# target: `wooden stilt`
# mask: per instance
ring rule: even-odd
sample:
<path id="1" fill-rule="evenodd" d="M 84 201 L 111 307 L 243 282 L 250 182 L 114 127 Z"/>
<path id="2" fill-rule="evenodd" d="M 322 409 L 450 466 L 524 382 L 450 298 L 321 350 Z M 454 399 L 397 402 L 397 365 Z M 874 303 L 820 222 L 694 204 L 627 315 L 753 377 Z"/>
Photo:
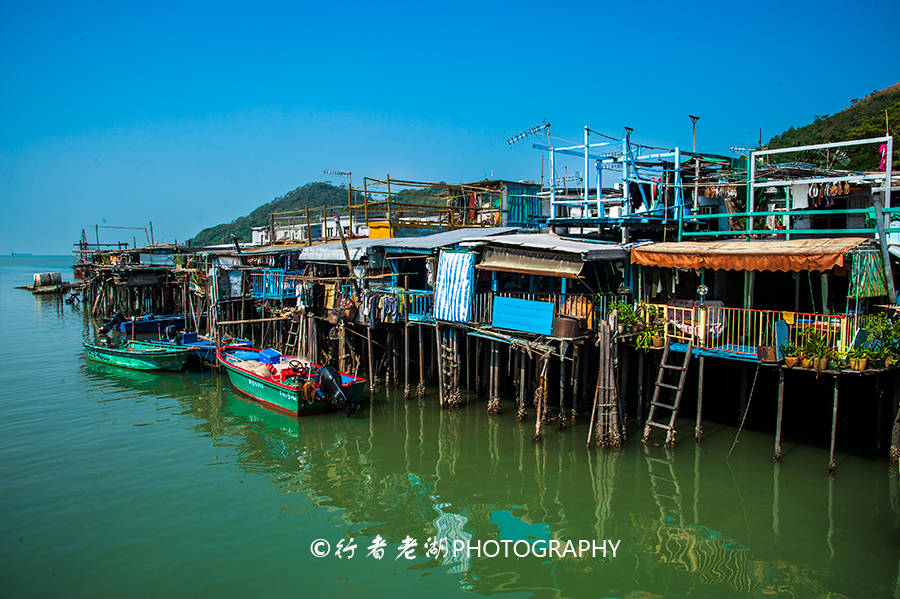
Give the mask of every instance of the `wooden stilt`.
<path id="1" fill-rule="evenodd" d="M 487 408 L 488 414 L 497 414 L 501 413 L 499 397 L 499 353 L 496 341 L 490 341 L 490 361 L 489 384 L 489 399 Z"/>
<path id="2" fill-rule="evenodd" d="M 836 428 L 837 420 L 839 386 L 839 375 L 834 375 L 834 385 L 833 408 L 830 446 L 829 469 L 828 467 L 829 474 L 833 474 L 836 468 L 835 453 Z"/>
<path id="3" fill-rule="evenodd" d="M 438 377 L 439 403 L 440 407 L 444 408 L 444 382 L 443 363 L 441 347 L 441 340 L 440 327 L 436 321 L 434 326 L 435 330 L 435 349 L 437 356 L 437 371 Z"/>
<path id="4" fill-rule="evenodd" d="M 369 326 L 366 327 L 367 337 L 367 363 L 368 367 L 369 389 L 372 394 L 375 390 L 375 382 L 373 364 L 372 341 L 372 328 Z"/>
<path id="5" fill-rule="evenodd" d="M 408 321 L 404 321 L 404 369 L 403 367 L 404 374 L 404 394 L 403 392 L 404 399 L 409 399 L 410 395 L 409 374 L 409 325 Z"/>
<path id="6" fill-rule="evenodd" d="M 476 337 L 474 341 L 475 345 L 475 389 L 476 393 L 480 392 L 482 387 L 481 383 L 482 361 L 480 360 L 481 354 L 481 348 L 483 344 L 482 340 Z"/>
<path id="7" fill-rule="evenodd" d="M 543 415 L 546 401 L 547 371 L 549 360 L 549 355 L 545 355 L 543 358 L 542 371 L 541 369 L 538 385 L 536 392 L 537 397 L 536 406 L 536 420 L 534 442 L 542 441 L 542 433 Z"/>
<path id="8" fill-rule="evenodd" d="M 519 367 L 519 384 L 518 403 L 517 418 L 520 422 L 526 420 L 527 414 L 525 403 L 527 386 L 526 385 L 526 353 L 524 349 L 520 350 Z"/>
<path id="9" fill-rule="evenodd" d="M 897 402 L 900 397 L 900 385 L 896 385 L 896 377 L 895 384 L 891 385 L 893 392 L 891 399 L 891 405 L 895 411 L 891 439 L 890 458 L 892 466 L 895 462 L 900 461 L 900 403 Z"/>
<path id="10" fill-rule="evenodd" d="M 702 424 L 701 420 L 702 416 L 702 407 L 703 397 L 705 356 L 701 355 L 699 358 L 698 383 L 697 392 L 697 408 L 695 428 L 695 442 L 700 442 L 702 435 Z"/>
<path id="11" fill-rule="evenodd" d="M 640 424 L 643 418 L 643 391 L 644 369 L 644 365 L 645 357 L 644 352 L 638 352 L 637 397 L 637 408 L 636 421 Z"/>
<path id="12" fill-rule="evenodd" d="M 424 363 L 424 351 L 425 347 L 423 325 L 419 324 L 418 327 L 418 333 L 419 339 L 418 350 L 419 372 L 419 382 L 417 388 L 416 395 L 421 398 L 425 392 Z"/>
<path id="13" fill-rule="evenodd" d="M 580 358 L 581 354 L 581 344 L 576 344 L 573 348 L 573 362 L 571 370 L 571 379 L 570 383 L 572 387 L 573 398 L 572 399 L 571 420 L 574 424 L 575 416 L 580 410 L 581 406 L 580 387 L 580 374 L 581 362 Z"/>
<path id="14" fill-rule="evenodd" d="M 784 368 L 779 368 L 778 398 L 777 405 L 776 427 L 775 442 L 775 454 L 774 458 L 776 462 L 779 462 L 782 456 L 782 447 L 781 443 L 782 425 L 783 402 L 784 394 Z"/>
<path id="15" fill-rule="evenodd" d="M 566 355 L 568 352 L 568 342 L 563 341 L 560 345 L 559 367 L 560 369 L 559 396 L 559 412 L 558 416 L 559 422 L 558 424 L 561 431 L 565 428 L 566 420 Z"/>
<path id="16" fill-rule="evenodd" d="M 472 364 L 471 357 L 471 338 L 467 333 L 466 338 L 466 363 L 465 367 L 466 387 L 466 391 L 471 391 L 471 368 Z"/>

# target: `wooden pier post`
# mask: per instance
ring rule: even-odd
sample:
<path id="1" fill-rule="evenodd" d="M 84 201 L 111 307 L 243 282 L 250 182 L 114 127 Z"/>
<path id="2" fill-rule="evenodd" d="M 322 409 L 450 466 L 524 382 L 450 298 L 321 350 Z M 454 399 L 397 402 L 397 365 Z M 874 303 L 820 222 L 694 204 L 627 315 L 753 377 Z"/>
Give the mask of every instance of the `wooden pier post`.
<path id="1" fill-rule="evenodd" d="M 369 387 L 370 393 L 375 393 L 375 385 L 373 364 L 372 345 L 372 327 L 367 325 L 366 327 L 367 337 L 367 361 L 368 369 Z M 371 313 L 368 318 L 372 318 Z"/>
<path id="2" fill-rule="evenodd" d="M 775 452 L 774 461 L 779 462 L 782 456 L 782 447 L 781 443 L 782 423 L 783 404 L 784 392 L 784 368 L 779 368 L 778 398 L 777 405 L 776 427 L 775 442 Z"/>
<path id="3" fill-rule="evenodd" d="M 409 399 L 410 395 L 409 376 L 409 323 L 407 319 L 404 323 L 404 391 L 403 395 L 404 399 Z"/>
<path id="4" fill-rule="evenodd" d="M 524 421 L 527 417 L 527 411 L 525 406 L 527 385 L 526 384 L 526 353 L 524 348 L 520 350 L 519 369 L 519 385 L 517 419 L 519 422 Z"/>
<path id="5" fill-rule="evenodd" d="M 490 351 L 489 374 L 489 387 L 487 411 L 490 414 L 497 414 L 501 413 L 498 391 L 499 387 L 499 357 L 498 353 L 497 342 L 491 341 Z"/>
<path id="6" fill-rule="evenodd" d="M 566 355 L 568 352 L 568 342 L 564 341 L 560 343 L 559 358 L 560 375 L 559 390 L 559 426 L 560 430 L 565 429 L 566 391 Z"/>
<path id="7" fill-rule="evenodd" d="M 424 349 L 425 347 L 423 325 L 419 323 L 418 328 L 419 343 L 418 350 L 419 372 L 419 381 L 416 393 L 417 397 L 422 397 L 425 392 L 424 365 Z"/>
<path id="8" fill-rule="evenodd" d="M 534 441 L 538 442 L 542 440 L 542 433 L 543 415 L 546 404 L 547 379 L 546 375 L 549 362 L 549 354 L 544 354 L 542 368 L 539 376 L 538 385 L 536 392 L 537 397 L 536 406 L 536 420 Z"/>
<path id="9" fill-rule="evenodd" d="M 699 361 L 697 397 L 697 408 L 695 428 L 695 442 L 699 443 L 701 441 L 702 433 L 702 425 L 701 421 L 702 415 L 703 390 L 704 382 L 704 376 L 705 356 L 701 355 L 700 354 Z M 686 350 L 690 352 L 690 347 Z"/>
<path id="10" fill-rule="evenodd" d="M 437 353 L 437 371 L 438 377 L 439 403 L 440 407 L 444 408 L 444 387 L 443 364 L 441 342 L 441 338 L 439 324 L 435 321 L 435 350 Z"/>
<path id="11" fill-rule="evenodd" d="M 834 385 L 833 408 L 831 434 L 830 448 L 829 469 L 828 467 L 829 474 L 833 474 L 836 468 L 836 464 L 834 455 L 835 451 L 836 426 L 837 422 L 838 401 L 839 387 L 839 375 L 835 374 L 834 377 Z"/>
<path id="12" fill-rule="evenodd" d="M 642 423 L 643 409 L 643 390 L 644 368 L 644 361 L 645 357 L 643 351 L 638 351 L 638 366 L 637 389 L 637 408 L 636 421 L 638 424 Z"/>
<path id="13" fill-rule="evenodd" d="M 896 385 L 892 385 L 893 389 L 894 389 L 891 400 L 891 405 L 896 407 L 892 431 L 892 439 L 890 451 L 890 459 L 892 466 L 895 462 L 900 461 L 900 403 L 898 403 L 898 396 L 900 396 L 900 386 Z"/>

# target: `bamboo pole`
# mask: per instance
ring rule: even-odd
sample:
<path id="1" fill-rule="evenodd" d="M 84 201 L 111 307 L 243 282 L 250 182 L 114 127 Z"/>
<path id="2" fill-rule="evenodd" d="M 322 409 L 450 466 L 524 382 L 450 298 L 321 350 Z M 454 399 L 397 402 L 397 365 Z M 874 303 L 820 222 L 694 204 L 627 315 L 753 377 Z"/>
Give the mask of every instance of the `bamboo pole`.
<path id="1" fill-rule="evenodd" d="M 783 405 L 784 391 L 784 376 L 785 378 L 784 368 L 779 368 L 778 396 L 777 409 L 775 443 L 775 452 L 774 461 L 779 462 L 782 456 L 782 447 L 781 442 Z"/>
<path id="2" fill-rule="evenodd" d="M 836 468 L 835 453 L 836 432 L 838 405 L 839 383 L 839 375 L 835 374 L 834 379 L 833 408 L 830 445 L 829 460 L 829 465 L 828 470 L 829 474 L 833 474 Z"/>

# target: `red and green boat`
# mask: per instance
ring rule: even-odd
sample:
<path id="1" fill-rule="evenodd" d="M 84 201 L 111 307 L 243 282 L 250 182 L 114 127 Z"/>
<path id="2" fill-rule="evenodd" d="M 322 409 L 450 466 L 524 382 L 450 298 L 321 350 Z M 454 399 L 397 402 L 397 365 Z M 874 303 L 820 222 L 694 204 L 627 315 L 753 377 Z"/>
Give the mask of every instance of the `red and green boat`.
<path id="1" fill-rule="evenodd" d="M 269 408 L 284 413 L 299 416 L 342 410 L 349 416 L 359 407 L 365 379 L 340 372 L 331 367 L 322 367 L 291 356 L 286 356 L 270 349 L 261 350 L 239 346 L 226 346 L 218 349 L 217 360 L 225 369 L 230 381 L 235 388 Z"/>

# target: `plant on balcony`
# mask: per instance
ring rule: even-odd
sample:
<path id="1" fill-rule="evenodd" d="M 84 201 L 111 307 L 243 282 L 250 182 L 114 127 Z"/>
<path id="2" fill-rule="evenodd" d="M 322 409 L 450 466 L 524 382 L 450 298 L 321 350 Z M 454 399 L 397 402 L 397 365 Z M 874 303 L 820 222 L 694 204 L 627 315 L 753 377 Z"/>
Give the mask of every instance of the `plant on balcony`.
<path id="1" fill-rule="evenodd" d="M 790 367 L 794 367 L 800 359 L 800 347 L 791 341 L 780 346 L 781 351 L 784 357 L 785 366 Z"/>
<path id="2" fill-rule="evenodd" d="M 847 352 L 836 349 L 832 349 L 830 352 L 827 365 L 829 370 L 840 370 L 844 368 L 847 362 Z"/>
<path id="3" fill-rule="evenodd" d="M 825 335 L 812 329 L 808 329 L 801 332 L 801 351 L 803 358 L 802 364 L 806 368 L 813 368 L 819 373 L 827 367 L 828 359 L 832 352 Z"/>
<path id="4" fill-rule="evenodd" d="M 641 323 L 640 318 L 634 306 L 626 301 L 622 300 L 616 300 L 610 304 L 610 310 L 615 312 L 620 333 L 630 333 L 636 331 Z"/>
<path id="5" fill-rule="evenodd" d="M 664 345 L 664 340 L 665 322 L 662 317 L 661 311 L 653 306 L 642 306 L 642 310 L 646 319 L 636 339 L 636 347 L 645 351 L 652 347 L 659 348 Z"/>
<path id="6" fill-rule="evenodd" d="M 861 371 L 866 369 L 868 360 L 869 352 L 866 347 L 859 347 L 851 348 L 847 353 L 847 357 L 850 368 L 855 371 Z"/>

